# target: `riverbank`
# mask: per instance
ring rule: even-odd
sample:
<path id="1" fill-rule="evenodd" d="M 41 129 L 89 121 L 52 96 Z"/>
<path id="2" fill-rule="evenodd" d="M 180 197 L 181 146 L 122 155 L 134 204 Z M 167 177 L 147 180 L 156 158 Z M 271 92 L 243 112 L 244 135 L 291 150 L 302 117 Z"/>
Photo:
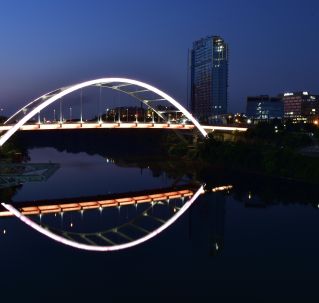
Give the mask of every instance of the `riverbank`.
<path id="1" fill-rule="evenodd" d="M 19 149 L 25 149 L 50 146 L 62 151 L 76 153 L 85 151 L 89 154 L 98 154 L 115 162 L 120 166 L 131 165 L 147 168 L 152 161 L 154 169 L 154 173 L 158 174 L 161 169 L 161 162 L 166 163 L 166 169 L 170 174 L 181 175 L 184 169 L 196 175 L 202 169 L 219 169 L 289 180 L 296 180 L 315 184 L 319 184 L 319 158 L 309 157 L 299 153 L 300 149 L 312 143 L 310 137 L 300 132 L 284 130 L 277 126 L 258 126 L 245 134 L 233 134 L 230 140 L 225 140 L 216 132 L 212 134 L 206 139 L 193 142 L 191 135 L 182 140 L 172 133 L 141 130 L 134 132 L 125 130 L 116 132 L 106 131 L 64 131 L 60 133 L 55 133 L 42 131 L 38 133 L 19 133 L 16 139 L 19 143 Z"/>
<path id="2" fill-rule="evenodd" d="M 176 141 L 168 147 L 168 154 L 172 157 L 176 159 L 196 162 L 195 166 L 219 168 L 229 170 L 290 180 L 295 180 L 318 184 L 319 182 L 319 158 L 301 152 L 316 142 L 313 138 L 313 133 L 303 131 L 294 129 L 288 129 L 281 126 L 265 124 L 257 126 L 251 129 L 244 134 L 233 134 L 230 140 L 225 140 L 223 136 L 215 132 L 210 134 L 209 137 L 192 145 L 186 142 Z"/>

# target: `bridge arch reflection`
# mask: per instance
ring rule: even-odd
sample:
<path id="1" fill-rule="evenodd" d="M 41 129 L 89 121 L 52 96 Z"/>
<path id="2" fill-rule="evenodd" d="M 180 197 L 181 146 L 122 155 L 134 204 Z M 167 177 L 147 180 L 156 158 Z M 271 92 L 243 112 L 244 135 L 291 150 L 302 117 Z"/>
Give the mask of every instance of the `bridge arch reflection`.
<path id="1" fill-rule="evenodd" d="M 202 193 L 204 193 L 204 187 L 202 184 L 188 200 L 183 202 L 183 205 L 179 208 L 176 207 L 172 208 L 172 215 L 167 220 L 163 220 L 160 218 L 155 218 L 161 225 L 153 230 L 151 231 L 137 227 L 133 221 L 122 225 L 114 229 L 104 231 L 95 233 L 78 233 L 62 231 L 52 230 L 49 227 L 40 225 L 25 215 L 11 204 L 1 203 L 1 204 L 8 212 L 33 229 L 53 240 L 68 246 L 83 250 L 102 252 L 121 250 L 139 245 L 151 239 L 165 230 L 169 227 L 185 213 Z M 145 234 L 136 238 L 130 237 L 121 231 L 128 225 L 130 225 L 138 229 Z M 117 244 L 110 240 L 107 235 L 110 232 L 116 233 L 126 240 L 124 243 Z M 153 217 L 151 212 L 152 206 L 142 213 L 142 216 L 146 216 Z M 91 240 L 92 236 L 98 237 L 102 242 L 100 245 Z M 81 239 L 81 241 L 75 240 L 76 237 Z M 154 203 L 159 203 L 163 201 L 158 201 Z"/>

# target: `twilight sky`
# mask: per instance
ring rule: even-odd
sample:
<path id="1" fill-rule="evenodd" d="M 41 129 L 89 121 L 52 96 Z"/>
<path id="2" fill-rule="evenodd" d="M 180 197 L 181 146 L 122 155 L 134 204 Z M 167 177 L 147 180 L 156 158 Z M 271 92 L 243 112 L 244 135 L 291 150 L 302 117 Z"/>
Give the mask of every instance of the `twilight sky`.
<path id="1" fill-rule="evenodd" d="M 147 82 L 156 86 L 186 104 L 187 50 L 195 40 L 208 35 L 220 35 L 229 43 L 230 51 L 229 80 L 229 111 L 245 111 L 245 96 L 257 94 L 275 94 L 285 91 L 308 90 L 319 95 L 319 1 L 315 0 L 225 0 L 221 1 L 209 0 L 184 1 L 166 0 L 157 1 L 131 0 L 111 1 L 103 0 L 28 0 L 0 0 L 0 36 L 1 40 L 0 57 L 0 106 L 4 108 L 6 115 L 33 98 L 59 87 L 104 76 L 123 76 Z"/>

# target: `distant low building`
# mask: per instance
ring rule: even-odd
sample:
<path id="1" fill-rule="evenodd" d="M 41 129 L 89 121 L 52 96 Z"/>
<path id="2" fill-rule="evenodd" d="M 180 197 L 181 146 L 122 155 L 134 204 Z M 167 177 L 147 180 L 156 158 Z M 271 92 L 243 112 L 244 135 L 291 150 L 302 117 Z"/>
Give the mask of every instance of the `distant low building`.
<path id="1" fill-rule="evenodd" d="M 181 111 L 172 106 L 157 105 L 154 109 L 150 108 L 146 108 L 139 106 L 134 107 L 130 106 L 124 106 L 106 109 L 106 113 L 101 116 L 101 118 L 104 122 L 104 120 L 111 122 L 137 122 L 135 121 L 144 122 L 158 122 L 166 121 L 172 123 L 186 123 L 187 119 L 186 118 Z M 98 118 L 94 118 L 95 121 Z"/>
<path id="2" fill-rule="evenodd" d="M 294 120 L 298 120 L 311 121 L 314 117 L 318 117 L 319 113 L 319 95 L 312 95 L 305 91 L 303 92 L 297 92 L 285 93 L 281 95 L 284 105 L 284 117 L 289 118 Z"/>
<path id="3" fill-rule="evenodd" d="M 246 114 L 248 118 L 256 120 L 282 119 L 284 116 L 284 107 L 283 103 L 282 98 L 278 97 L 271 97 L 267 95 L 262 95 L 258 96 L 251 96 L 247 97 Z"/>

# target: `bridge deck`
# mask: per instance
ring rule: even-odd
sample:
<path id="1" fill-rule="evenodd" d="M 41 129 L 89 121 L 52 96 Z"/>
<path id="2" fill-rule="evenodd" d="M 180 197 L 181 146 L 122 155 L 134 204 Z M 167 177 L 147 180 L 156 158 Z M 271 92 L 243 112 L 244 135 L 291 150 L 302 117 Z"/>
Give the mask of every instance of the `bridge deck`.
<path id="1" fill-rule="evenodd" d="M 51 130 L 57 130 L 80 129 L 139 129 L 175 129 L 192 130 L 196 127 L 192 124 L 186 124 L 164 123 L 138 123 L 124 122 L 112 123 L 82 122 L 76 122 L 72 123 L 46 123 L 26 124 L 21 126 L 20 130 L 23 131 Z M 230 126 L 223 126 L 203 125 L 203 129 L 210 131 L 218 130 L 227 131 L 245 131 L 248 129 L 244 127 Z M 13 125 L 0 125 L 0 132 L 9 130 Z"/>

